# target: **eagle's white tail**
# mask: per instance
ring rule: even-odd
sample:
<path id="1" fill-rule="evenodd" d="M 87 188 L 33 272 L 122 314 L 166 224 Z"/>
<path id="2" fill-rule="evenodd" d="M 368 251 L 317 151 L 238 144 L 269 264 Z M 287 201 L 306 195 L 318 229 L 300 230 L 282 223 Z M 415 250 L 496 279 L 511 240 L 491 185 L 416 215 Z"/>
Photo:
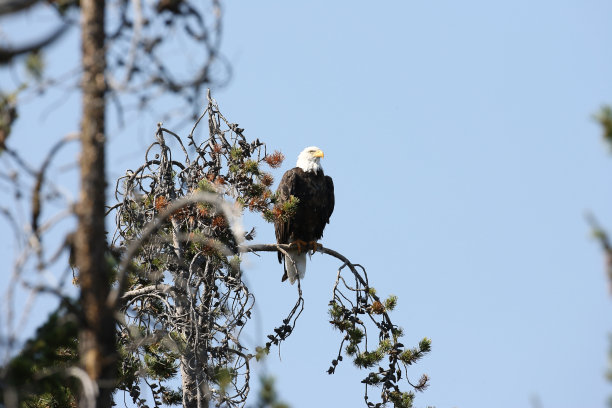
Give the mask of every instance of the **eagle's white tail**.
<path id="1" fill-rule="evenodd" d="M 291 284 L 293 284 L 299 275 L 299 279 L 303 279 L 305 275 L 306 265 L 306 253 L 301 253 L 299 255 L 297 251 L 287 250 L 288 254 L 290 255 L 293 260 L 293 263 L 289 257 L 285 255 L 285 266 L 287 273 L 288 278 Z"/>

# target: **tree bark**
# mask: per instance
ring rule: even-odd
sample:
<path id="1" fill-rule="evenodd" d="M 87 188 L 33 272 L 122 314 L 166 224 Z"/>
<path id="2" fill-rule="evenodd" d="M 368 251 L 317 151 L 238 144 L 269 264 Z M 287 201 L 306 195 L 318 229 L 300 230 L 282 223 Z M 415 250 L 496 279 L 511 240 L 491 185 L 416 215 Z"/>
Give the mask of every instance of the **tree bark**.
<path id="1" fill-rule="evenodd" d="M 81 128 L 81 140 L 82 146 L 80 162 L 81 180 L 79 201 L 77 209 L 78 223 L 75 244 L 76 263 L 79 271 L 80 299 L 83 315 L 83 322 L 79 337 L 79 350 L 81 363 L 90 379 L 98 385 L 97 408 L 111 407 L 114 385 L 116 353 L 115 346 L 115 324 L 112 311 L 106 304 L 111 282 L 105 256 L 106 247 L 105 222 L 105 94 L 106 90 L 105 77 L 105 0 L 81 0 L 81 14 L 82 57 L 83 75 L 82 80 L 83 106 Z"/>
<path id="2" fill-rule="evenodd" d="M 203 393 L 199 384 L 208 384 L 206 376 L 207 363 L 206 347 L 199 343 L 192 323 L 186 325 L 185 330 L 182 334 L 186 340 L 180 360 L 183 400 L 183 408 L 209 408 L 209 396 L 207 392 Z M 190 316 L 189 321 L 194 318 L 193 308 L 189 285 L 189 271 L 184 269 L 184 264 L 176 273 L 174 277 L 174 284 L 176 294 L 177 316 Z M 176 220 L 172 219 L 173 231 L 173 242 L 177 258 L 181 264 L 184 258 L 183 245 L 179 238 L 181 234 L 180 228 Z M 198 320 L 197 324 L 206 332 L 207 328 Z M 206 289 L 210 290 L 207 282 Z"/>
<path id="3" fill-rule="evenodd" d="M 181 369 L 181 374 L 183 397 L 183 408 L 198 408 L 197 387 L 198 389 L 197 380 L 197 376 L 195 367 L 193 367 L 194 361 L 194 353 L 189 350 L 185 350 L 180 359 Z"/>

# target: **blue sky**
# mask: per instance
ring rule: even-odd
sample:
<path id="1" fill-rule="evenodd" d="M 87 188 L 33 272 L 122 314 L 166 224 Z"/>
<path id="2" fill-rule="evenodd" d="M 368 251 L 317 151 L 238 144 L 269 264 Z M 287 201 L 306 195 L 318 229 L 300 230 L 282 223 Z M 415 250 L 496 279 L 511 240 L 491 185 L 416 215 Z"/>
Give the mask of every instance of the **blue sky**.
<path id="1" fill-rule="evenodd" d="M 212 91 L 226 117 L 245 128 L 247 137 L 259 139 L 288 156 L 277 181 L 305 146 L 316 145 L 325 150 L 324 170 L 335 179 L 336 208 L 322 242 L 368 268 L 370 281 L 382 295 L 395 294 L 400 300 L 392 318 L 405 329 L 405 344 L 415 344 L 423 337 L 432 338 L 433 352 L 409 371 L 414 380 L 424 372 L 431 376 L 431 388 L 417 396 L 416 406 L 459 407 L 521 407 L 539 399 L 543 407 L 602 407 L 612 390 L 605 378 L 611 307 L 603 258 L 583 216 L 589 210 L 612 229 L 612 159 L 591 116 L 605 103 L 612 103 L 611 3 L 603 1 L 463 1 L 309 2 L 233 1 L 225 7 L 223 51 L 235 71 L 229 87 Z M 341 339 L 327 322 L 327 307 L 338 262 L 316 254 L 309 264 L 303 287 L 307 306 L 294 333 L 282 347 L 281 358 L 272 352 L 263 369 L 275 376 L 281 397 L 296 408 L 319 406 L 360 406 L 363 375 L 345 359 L 333 377 L 325 373 Z M 259 316 L 253 323 L 253 344 L 260 344 L 293 304 L 296 289 L 280 283 L 281 269 L 272 253 L 250 258 L 244 275 L 253 285 Z M 13 140 L 16 146 L 33 146 L 32 161 L 43 154 L 46 144 L 77 128 L 78 96 L 72 96 L 49 115 L 41 115 L 58 98 L 47 95 L 42 102 L 30 102 L 18 123 Z M 113 179 L 142 159 L 141 150 L 152 138 L 158 118 L 142 114 L 123 130 L 111 122 L 108 173 Z M 273 242 L 273 228 L 248 214 L 244 222 L 258 224 L 257 242 Z M 54 50 L 74 56 L 77 44 L 72 35 Z M 63 61 L 49 61 L 50 68 L 61 70 Z M 65 162 L 74 160 L 75 151 L 67 151 Z"/>
<path id="2" fill-rule="evenodd" d="M 590 115 L 611 98 L 610 4 L 606 2 L 439 2 L 333 2 L 232 4 L 227 10 L 225 49 L 237 73 L 230 87 L 217 98 L 251 133 L 284 150 L 290 162 L 304 146 L 316 144 L 325 150 L 324 168 L 335 180 L 338 206 L 322 242 L 366 266 L 378 291 L 400 296 L 394 317 L 405 329 L 408 344 L 428 335 L 433 341 L 433 353 L 412 369 L 413 378 L 427 371 L 432 385 L 416 402 L 441 407 L 529 406 L 533 397 L 550 407 L 603 406 L 611 388 L 604 381 L 610 306 L 601 255 L 582 216 L 589 209 L 610 226 L 610 158 Z M 334 350 L 328 342 L 339 337 L 329 329 L 323 317 L 336 262 L 314 256 L 305 281 L 306 309 L 301 328 L 283 349 L 282 362 L 270 357 L 269 368 L 278 378 L 281 394 L 297 407 L 349 405 L 334 394 L 350 395 L 351 407 L 361 402 L 356 370 L 346 364 L 332 378 L 323 373 Z M 253 272 L 257 280 L 270 269 L 256 265 Z M 320 359 L 307 349 L 328 350 Z M 272 240 L 272 231 L 260 232 L 260 239 Z"/>

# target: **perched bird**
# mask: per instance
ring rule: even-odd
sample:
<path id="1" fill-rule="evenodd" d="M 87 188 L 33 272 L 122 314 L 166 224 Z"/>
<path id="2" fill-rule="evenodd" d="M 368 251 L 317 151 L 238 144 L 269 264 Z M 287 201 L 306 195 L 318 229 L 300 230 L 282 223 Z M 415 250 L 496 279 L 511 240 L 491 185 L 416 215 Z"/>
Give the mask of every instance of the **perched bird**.
<path id="1" fill-rule="evenodd" d="M 284 173 L 277 191 L 277 205 L 281 205 L 290 200 L 292 195 L 299 200 L 294 212 L 290 216 L 277 219 L 275 223 L 275 231 L 278 244 L 292 244 L 292 248 L 287 251 L 291 258 L 284 256 L 284 274 L 281 281 L 288 279 L 293 284 L 297 278 L 304 278 L 306 266 L 306 253 L 310 250 L 314 252 L 317 248 L 317 241 L 322 237 L 324 229 L 329 220 L 334 208 L 334 187 L 331 177 L 325 176 L 319 160 L 325 156 L 322 150 L 313 146 L 306 148 L 299 154 L 296 167 Z M 279 262 L 283 261 L 283 256 L 279 251 L 278 256 Z"/>

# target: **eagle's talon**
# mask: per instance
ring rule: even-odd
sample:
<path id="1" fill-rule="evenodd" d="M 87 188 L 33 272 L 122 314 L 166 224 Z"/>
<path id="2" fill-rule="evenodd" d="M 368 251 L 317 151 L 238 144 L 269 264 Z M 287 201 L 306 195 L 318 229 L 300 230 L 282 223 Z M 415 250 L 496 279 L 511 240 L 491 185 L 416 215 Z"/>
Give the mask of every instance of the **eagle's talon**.
<path id="1" fill-rule="evenodd" d="M 296 240 L 290 244 L 290 248 L 297 248 L 298 255 L 304 252 L 304 248 L 308 249 L 308 243 L 302 240 Z"/>
<path id="2" fill-rule="evenodd" d="M 310 251 L 311 256 L 313 254 L 318 250 L 322 248 L 322 244 L 321 244 L 316 241 L 312 241 L 308 242 L 308 248 Z"/>

